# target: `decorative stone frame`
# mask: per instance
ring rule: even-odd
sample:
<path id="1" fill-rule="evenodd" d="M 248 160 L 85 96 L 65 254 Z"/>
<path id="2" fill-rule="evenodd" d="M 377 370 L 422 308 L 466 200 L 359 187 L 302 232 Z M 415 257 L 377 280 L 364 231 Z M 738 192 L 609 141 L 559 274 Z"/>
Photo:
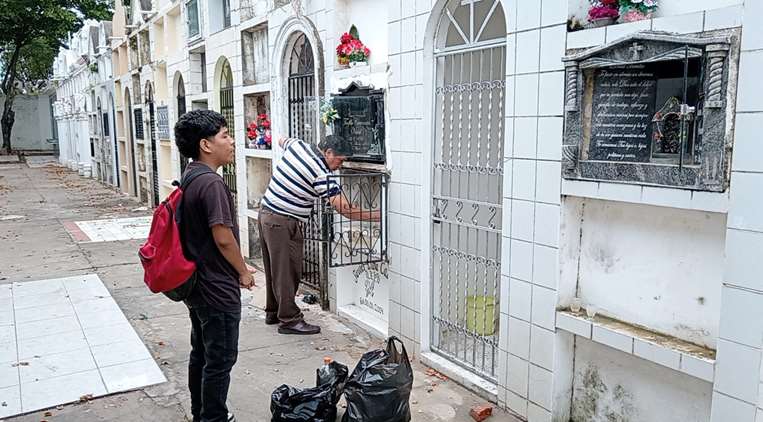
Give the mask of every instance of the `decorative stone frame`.
<path id="1" fill-rule="evenodd" d="M 685 189 L 724 192 L 728 186 L 732 127 L 736 90 L 735 85 L 738 59 L 737 44 L 738 36 L 734 30 L 704 34 L 678 35 L 662 32 L 644 31 L 616 40 L 611 43 L 571 54 L 563 58 L 565 65 L 565 125 L 562 155 L 562 174 L 565 179 L 587 180 L 662 186 Z M 587 159 L 587 143 L 585 137 L 588 116 L 585 109 L 591 100 L 585 98 L 586 91 L 584 71 L 617 66 L 653 63 L 684 59 L 687 54 L 689 58 L 704 58 L 702 90 L 704 96 L 702 137 L 695 144 L 695 157 L 699 164 L 678 164 L 595 161 Z"/>

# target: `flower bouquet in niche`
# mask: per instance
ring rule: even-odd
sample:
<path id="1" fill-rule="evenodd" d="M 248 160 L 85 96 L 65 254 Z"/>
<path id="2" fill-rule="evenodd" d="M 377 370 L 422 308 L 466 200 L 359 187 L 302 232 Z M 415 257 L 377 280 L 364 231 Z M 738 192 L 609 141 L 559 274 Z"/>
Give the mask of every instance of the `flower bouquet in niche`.
<path id="1" fill-rule="evenodd" d="M 271 149 L 272 144 L 271 123 L 268 117 L 268 115 L 263 113 L 258 115 L 256 120 L 249 123 L 247 127 L 247 140 L 248 138 L 247 146 L 248 148 L 263 149 Z"/>
<path id="2" fill-rule="evenodd" d="M 620 22 L 633 22 L 652 18 L 658 6 L 658 0 L 619 0 L 620 12 Z"/>
<path id="3" fill-rule="evenodd" d="M 356 63 L 367 62 L 371 52 L 359 39 L 357 28 L 353 25 L 348 32 L 343 34 L 340 38 L 340 43 L 336 48 L 337 57 L 339 65 L 353 65 Z"/>
<path id="4" fill-rule="evenodd" d="M 619 16 L 618 3 L 619 0 L 593 0 L 591 3 L 591 7 L 588 12 L 588 18 L 589 24 L 588 26 L 592 28 L 604 26 L 614 23 Z"/>

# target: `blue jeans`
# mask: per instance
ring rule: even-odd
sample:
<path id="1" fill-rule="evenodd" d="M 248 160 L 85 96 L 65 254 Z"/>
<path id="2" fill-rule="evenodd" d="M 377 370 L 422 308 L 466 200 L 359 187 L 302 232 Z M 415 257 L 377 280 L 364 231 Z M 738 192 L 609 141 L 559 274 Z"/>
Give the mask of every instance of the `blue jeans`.
<path id="1" fill-rule="evenodd" d="M 205 305 L 189 306 L 189 312 L 192 325 L 191 338 L 191 350 L 189 364 L 189 388 L 191 395 L 191 409 L 194 422 L 226 422 L 228 410 L 226 404 L 230 381 L 230 373 L 237 359 L 238 349 L 239 327 L 241 312 L 223 312 Z"/>

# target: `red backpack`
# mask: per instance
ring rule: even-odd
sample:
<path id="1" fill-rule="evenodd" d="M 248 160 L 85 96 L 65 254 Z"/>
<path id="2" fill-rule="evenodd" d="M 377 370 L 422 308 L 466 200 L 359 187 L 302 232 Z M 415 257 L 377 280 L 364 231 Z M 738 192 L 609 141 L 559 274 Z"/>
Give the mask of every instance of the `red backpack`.
<path id="1" fill-rule="evenodd" d="M 182 185 L 178 186 L 177 182 L 172 183 L 177 187 L 161 205 L 155 209 L 150 230 L 147 241 L 139 248 L 139 256 L 144 269 L 144 282 L 153 293 L 163 293 L 174 301 L 181 301 L 187 298 L 195 284 L 196 263 L 187 259 L 184 255 L 179 228 L 182 212 L 182 204 L 183 190 L 187 188 L 195 178 L 203 174 L 212 173 L 209 169 L 201 168 L 197 171 L 188 172 L 184 177 Z"/>

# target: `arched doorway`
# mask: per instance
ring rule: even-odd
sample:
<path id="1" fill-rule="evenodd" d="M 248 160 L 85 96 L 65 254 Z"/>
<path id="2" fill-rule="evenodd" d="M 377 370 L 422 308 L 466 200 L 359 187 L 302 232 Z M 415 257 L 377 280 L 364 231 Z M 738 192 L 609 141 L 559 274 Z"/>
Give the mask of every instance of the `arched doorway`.
<path id="1" fill-rule="evenodd" d="M 235 119 L 234 108 L 233 83 L 233 77 L 229 61 L 223 58 L 220 75 L 219 92 L 219 102 L 220 112 L 226 119 L 230 136 L 234 137 L 236 136 L 234 117 Z M 222 170 L 224 181 L 229 188 L 233 196 L 234 202 L 237 206 L 237 193 L 236 166 L 235 162 L 223 166 Z"/>
<path id="2" fill-rule="evenodd" d="M 157 139 L 155 127 L 156 122 L 153 86 L 149 80 L 145 87 L 145 103 L 148 115 L 148 138 L 150 142 L 151 156 L 151 173 L 152 189 L 153 205 L 158 206 L 160 202 L 159 193 L 159 177 L 157 145 Z"/>
<path id="3" fill-rule="evenodd" d="M 186 113 L 186 97 L 184 83 L 182 75 L 180 72 L 177 72 L 176 77 L 175 89 L 176 95 L 176 119 L 179 119 L 182 115 Z M 181 176 L 189 162 L 189 158 L 182 155 L 182 153 L 178 152 L 180 166 L 180 170 Z"/>
<path id="4" fill-rule="evenodd" d="M 433 164 L 432 182 L 431 261 L 432 290 L 431 303 L 431 349 L 448 359 L 488 379 L 496 380 L 498 369 L 499 302 L 501 270 L 504 120 L 506 41 L 505 16 L 499 0 L 476 1 L 446 0 L 436 28 L 432 54 L 434 59 Z"/>
<path id="5" fill-rule="evenodd" d="M 315 118 L 316 109 L 315 104 L 316 97 L 314 55 L 312 47 L 305 33 L 300 33 L 295 39 L 289 54 L 288 95 L 288 121 L 289 125 L 288 132 L 290 137 L 295 137 L 310 143 L 316 143 Z"/>
<path id="6" fill-rule="evenodd" d="M 128 167 L 128 186 L 126 190 L 134 196 L 138 197 L 137 182 L 137 175 L 135 151 L 134 138 L 135 140 L 133 122 L 132 99 L 129 88 L 125 88 L 124 99 L 125 131 L 125 147 L 127 158 L 126 162 Z"/>

